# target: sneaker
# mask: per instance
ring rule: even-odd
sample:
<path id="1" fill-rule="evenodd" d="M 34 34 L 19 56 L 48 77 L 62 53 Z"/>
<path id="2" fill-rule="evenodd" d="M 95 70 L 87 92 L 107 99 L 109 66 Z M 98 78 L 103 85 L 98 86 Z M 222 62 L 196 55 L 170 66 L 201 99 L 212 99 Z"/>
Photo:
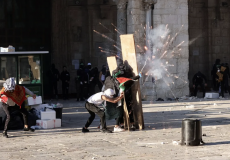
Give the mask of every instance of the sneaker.
<path id="1" fill-rule="evenodd" d="M 33 132 L 36 131 L 32 128 L 24 128 L 24 131 L 29 131 Z"/>
<path id="2" fill-rule="evenodd" d="M 114 132 L 121 132 L 126 131 L 120 127 L 114 127 Z"/>
<path id="3" fill-rule="evenodd" d="M 137 130 L 136 129 L 134 125 L 133 126 L 132 124 L 130 129 L 133 131 Z"/>
<path id="4" fill-rule="evenodd" d="M 101 130 L 102 128 L 102 126 L 100 122 L 97 128 Z"/>
<path id="5" fill-rule="evenodd" d="M 224 97 L 220 96 L 219 99 L 226 99 Z"/>
<path id="6" fill-rule="evenodd" d="M 3 133 L 3 137 L 8 138 L 7 131 L 3 131 L 2 135 Z"/>
<path id="7" fill-rule="evenodd" d="M 100 131 L 103 133 L 111 133 L 113 132 L 107 129 L 101 129 Z"/>
<path id="8" fill-rule="evenodd" d="M 82 129 L 83 134 L 84 133 L 89 132 L 89 130 L 84 127 Z"/>

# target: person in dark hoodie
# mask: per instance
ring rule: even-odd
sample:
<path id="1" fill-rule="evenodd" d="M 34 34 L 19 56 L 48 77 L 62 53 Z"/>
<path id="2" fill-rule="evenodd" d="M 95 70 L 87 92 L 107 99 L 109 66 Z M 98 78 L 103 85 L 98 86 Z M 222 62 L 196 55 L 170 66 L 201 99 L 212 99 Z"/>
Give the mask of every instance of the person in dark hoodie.
<path id="1" fill-rule="evenodd" d="M 84 101 L 83 94 L 82 95 L 83 91 L 83 88 L 84 90 L 83 86 L 85 74 L 84 69 L 84 64 L 83 61 L 80 65 L 79 69 L 77 71 L 77 77 L 75 79 L 76 87 L 77 97 L 77 101 Z"/>
<path id="2" fill-rule="evenodd" d="M 230 75 L 228 63 L 225 63 L 226 71 L 225 70 L 226 74 L 224 78 L 224 79 L 225 93 L 229 93 L 230 94 L 229 86 L 228 82 Z"/>
<path id="3" fill-rule="evenodd" d="M 225 64 L 223 62 L 218 69 L 216 75 L 217 75 L 216 78 L 219 90 L 220 96 L 220 98 L 224 98 L 224 93 L 226 85 L 227 78 L 228 74 L 228 70 Z M 228 88 L 227 88 L 228 90 L 230 89 Z"/>
<path id="4" fill-rule="evenodd" d="M 99 85 L 98 83 L 99 86 L 100 92 L 102 88 L 106 79 L 106 65 L 103 65 L 101 70 L 99 74 Z"/>
<path id="5" fill-rule="evenodd" d="M 132 68 L 128 63 L 126 60 L 124 63 L 122 62 L 118 65 L 116 69 L 112 72 L 112 76 L 108 76 L 105 81 L 104 84 L 103 90 L 110 88 L 114 89 L 116 94 L 115 95 L 116 97 L 120 93 L 118 92 L 123 90 L 124 92 L 125 101 L 126 103 L 129 115 L 130 125 L 131 123 L 131 127 L 130 129 L 134 131 L 135 129 L 135 124 L 133 114 L 133 107 L 132 103 L 133 99 L 132 94 L 132 85 L 141 77 L 141 73 L 138 73 L 140 74 L 135 76 L 135 75 Z M 117 125 L 119 128 L 119 124 L 123 129 L 123 124 L 124 122 L 122 117 L 121 119 L 121 115 L 115 114 L 114 115 L 115 112 L 114 111 L 121 113 L 123 113 L 123 110 L 124 100 L 121 104 L 122 107 L 118 107 L 117 108 L 118 104 L 115 104 L 115 105 L 109 102 L 107 102 L 107 107 L 105 112 L 106 116 L 106 118 L 110 117 L 117 116 L 116 119 L 117 117 L 116 125 L 114 129 L 115 132 L 116 128 Z"/>
<path id="6" fill-rule="evenodd" d="M 220 59 L 216 59 L 215 64 L 214 64 L 211 72 L 213 84 L 213 87 L 214 91 L 218 91 L 218 82 L 216 80 L 216 71 L 217 73 L 219 66 L 220 68 Z"/>
<path id="7" fill-rule="evenodd" d="M 58 95 L 57 84 L 59 80 L 59 71 L 56 69 L 54 64 L 52 64 L 51 67 L 51 76 L 50 74 L 51 78 L 52 86 L 52 92 L 54 89 L 54 92 L 53 97 L 55 94 L 55 98 L 58 99 Z"/>
<path id="8" fill-rule="evenodd" d="M 64 100 L 70 98 L 68 97 L 69 83 L 70 79 L 70 75 L 66 68 L 66 66 L 63 66 L 63 70 L 61 74 L 62 88 L 63 98 Z"/>
<path id="9" fill-rule="evenodd" d="M 197 96 L 198 86 L 200 86 L 202 88 L 203 92 L 203 97 L 205 97 L 205 88 L 207 85 L 207 80 L 204 74 L 202 74 L 199 70 L 194 76 L 192 82 L 193 82 L 193 86 L 195 90 L 194 89 L 194 94 L 195 98 Z"/>
<path id="10" fill-rule="evenodd" d="M 88 88 L 89 92 L 89 96 L 93 96 L 91 95 L 95 94 L 95 87 L 97 83 L 97 80 L 98 76 L 97 78 L 98 73 L 98 69 L 95 67 L 89 70 L 89 90 Z"/>

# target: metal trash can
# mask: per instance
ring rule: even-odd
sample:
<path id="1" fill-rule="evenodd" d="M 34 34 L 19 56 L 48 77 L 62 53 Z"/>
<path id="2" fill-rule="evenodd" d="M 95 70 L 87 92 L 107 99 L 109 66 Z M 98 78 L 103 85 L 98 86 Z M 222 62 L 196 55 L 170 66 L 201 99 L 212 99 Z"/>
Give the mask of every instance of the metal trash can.
<path id="1" fill-rule="evenodd" d="M 184 119 L 182 122 L 182 136 L 181 145 L 192 146 L 197 146 L 201 144 L 199 143 L 203 143 L 202 138 L 202 132 L 201 121 L 196 119 Z"/>
<path id="2" fill-rule="evenodd" d="M 62 123 L 62 108 L 53 108 L 56 112 L 56 117 L 57 119 L 61 119 L 61 125 Z"/>

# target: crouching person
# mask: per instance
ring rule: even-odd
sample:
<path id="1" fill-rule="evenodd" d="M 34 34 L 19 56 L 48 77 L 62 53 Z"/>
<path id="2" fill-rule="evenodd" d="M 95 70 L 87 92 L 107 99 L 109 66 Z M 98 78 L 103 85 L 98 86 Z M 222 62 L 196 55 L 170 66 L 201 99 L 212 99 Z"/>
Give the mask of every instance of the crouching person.
<path id="1" fill-rule="evenodd" d="M 34 94 L 28 89 L 22 86 L 16 85 L 15 86 L 15 82 L 14 78 L 10 78 L 6 80 L 6 81 L 3 85 L 3 87 L 0 92 L 1 96 L 0 98 L 2 103 L 3 110 L 4 110 L 7 116 L 7 119 L 6 119 L 4 128 L 3 133 L 3 137 L 9 138 L 8 137 L 7 132 L 8 124 L 10 120 L 10 118 L 9 107 L 13 107 L 18 110 L 20 111 L 23 116 L 24 126 L 24 131 L 34 131 L 34 129 L 28 127 L 28 112 L 25 108 L 25 104 L 24 102 L 27 98 L 26 99 L 25 93 L 31 96 L 33 96 L 34 100 L 36 97 L 36 95 Z"/>
<path id="2" fill-rule="evenodd" d="M 93 121 L 95 117 L 95 113 L 96 114 L 100 117 L 102 127 L 101 132 L 106 133 L 112 133 L 111 131 L 106 128 L 105 114 L 104 111 L 99 108 L 98 105 L 102 104 L 105 101 L 107 101 L 112 103 L 116 103 L 123 98 L 123 92 L 119 97 L 113 98 L 113 97 L 115 93 L 116 92 L 112 89 L 108 89 L 103 92 L 100 92 L 95 94 L 88 98 L 88 100 L 86 102 L 85 107 L 89 113 L 90 115 L 89 119 L 88 120 L 85 125 L 85 127 L 83 127 L 82 132 L 89 132 L 89 130 L 87 129 Z"/>

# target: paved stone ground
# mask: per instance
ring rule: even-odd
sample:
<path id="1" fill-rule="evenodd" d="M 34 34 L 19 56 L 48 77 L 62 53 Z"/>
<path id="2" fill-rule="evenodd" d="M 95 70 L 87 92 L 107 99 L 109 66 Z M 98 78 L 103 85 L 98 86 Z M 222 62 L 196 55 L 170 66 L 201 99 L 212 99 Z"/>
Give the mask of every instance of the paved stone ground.
<path id="1" fill-rule="evenodd" d="M 148 160 L 153 159 L 161 160 L 178 159 L 191 160 L 195 159 L 208 160 L 229 160 L 230 158 L 230 100 L 228 98 L 224 100 L 210 100 L 198 99 L 193 101 L 173 102 L 144 102 L 143 106 L 144 118 L 146 129 L 141 131 L 137 131 L 107 134 L 102 133 L 98 131 L 97 126 L 100 118 L 96 117 L 90 128 L 90 133 L 81 133 L 81 129 L 89 116 L 84 107 L 84 103 L 73 100 L 68 101 L 61 101 L 65 107 L 63 111 L 63 127 L 61 128 L 46 130 L 37 130 L 33 133 L 18 131 L 9 131 L 10 138 L 7 139 L 0 137 L 0 159 L 7 160 L 31 159 L 54 160 L 60 159 L 69 160 L 76 160 L 83 159 L 88 160 L 92 159 L 105 160 L 123 160 L 127 159 L 140 160 Z M 179 141 L 181 138 L 181 122 L 183 118 L 198 118 L 202 120 L 202 130 L 204 135 L 203 140 L 207 143 L 204 145 L 187 147 L 173 144 L 173 141 Z M 112 129 L 113 125 L 116 121 L 108 121 L 108 125 Z"/>

